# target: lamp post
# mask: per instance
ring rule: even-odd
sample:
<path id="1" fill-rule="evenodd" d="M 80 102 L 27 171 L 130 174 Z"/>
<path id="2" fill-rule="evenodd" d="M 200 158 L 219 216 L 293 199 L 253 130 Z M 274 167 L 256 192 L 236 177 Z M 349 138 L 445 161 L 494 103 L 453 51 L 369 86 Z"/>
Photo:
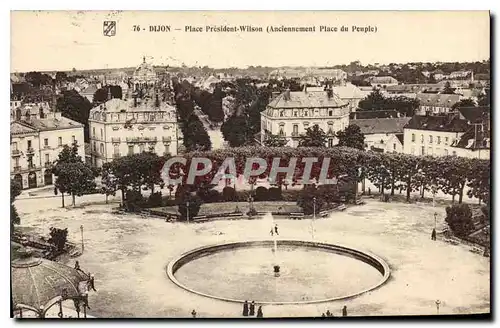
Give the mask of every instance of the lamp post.
<path id="1" fill-rule="evenodd" d="M 313 218 L 311 226 L 312 239 L 314 239 L 314 222 L 316 218 L 316 197 L 313 197 Z"/>
<path id="2" fill-rule="evenodd" d="M 83 225 L 80 226 L 81 236 L 82 252 L 83 254 L 84 248 L 84 238 L 83 233 L 84 229 Z"/>
<path id="3" fill-rule="evenodd" d="M 189 204 L 190 206 L 189 201 L 187 201 L 186 204 L 187 218 L 187 222 L 189 225 Z"/>
<path id="4" fill-rule="evenodd" d="M 435 225 L 434 223 L 434 229 L 436 229 L 437 225 L 437 212 L 435 212 L 434 215 L 434 221 Z"/>
<path id="5" fill-rule="evenodd" d="M 441 304 L 440 300 L 436 300 L 436 303 L 435 301 L 437 313 L 439 316 L 439 312 L 440 304 Z"/>

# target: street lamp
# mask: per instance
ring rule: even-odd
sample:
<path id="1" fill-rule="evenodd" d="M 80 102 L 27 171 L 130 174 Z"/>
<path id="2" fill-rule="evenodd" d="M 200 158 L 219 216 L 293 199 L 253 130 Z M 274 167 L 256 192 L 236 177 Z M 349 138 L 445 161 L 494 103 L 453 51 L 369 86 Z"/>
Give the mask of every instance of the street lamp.
<path id="1" fill-rule="evenodd" d="M 437 212 L 434 213 L 434 217 L 435 221 L 434 219 L 435 223 L 434 228 L 435 230 L 437 226 Z"/>
<path id="2" fill-rule="evenodd" d="M 83 254 L 84 248 L 84 240 L 83 233 L 84 229 L 83 225 L 80 226 L 81 236 L 82 252 Z"/>
<path id="3" fill-rule="evenodd" d="M 187 223 L 189 223 L 189 206 L 190 204 L 188 200 L 186 203 L 187 218 Z"/>
<path id="4" fill-rule="evenodd" d="M 437 314 L 439 314 L 439 310 L 441 302 L 439 301 L 441 300 L 436 300 L 435 305 L 436 303 Z"/>
<path id="5" fill-rule="evenodd" d="M 314 222 L 316 218 L 316 197 L 313 197 L 313 218 L 311 226 L 312 239 L 314 239 Z"/>

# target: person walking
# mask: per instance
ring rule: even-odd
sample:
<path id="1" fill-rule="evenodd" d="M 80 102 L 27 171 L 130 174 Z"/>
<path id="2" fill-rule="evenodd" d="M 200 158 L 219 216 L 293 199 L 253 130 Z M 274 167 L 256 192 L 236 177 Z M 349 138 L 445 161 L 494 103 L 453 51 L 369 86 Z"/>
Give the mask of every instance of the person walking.
<path id="1" fill-rule="evenodd" d="M 343 317 L 347 316 L 347 306 L 344 306 L 342 309 L 342 316 L 345 316 Z"/>
<path id="2" fill-rule="evenodd" d="M 196 318 L 197 313 L 194 308 L 191 313 L 191 314 L 193 318 Z"/>
<path id="3" fill-rule="evenodd" d="M 255 301 L 252 301 L 249 307 L 249 316 L 254 316 L 255 314 Z"/>
<path id="4" fill-rule="evenodd" d="M 274 229 L 274 230 L 277 236 L 278 235 L 279 235 L 278 229 L 278 225 L 276 223 Z"/>
<path id="5" fill-rule="evenodd" d="M 259 318 L 263 318 L 262 306 L 259 306 L 258 308 L 256 317 Z"/>
<path id="6" fill-rule="evenodd" d="M 435 241 L 436 239 L 436 231 L 434 227 L 431 234 L 431 240 Z"/>
<path id="7" fill-rule="evenodd" d="M 244 317 L 248 316 L 249 312 L 249 310 L 248 301 L 245 301 L 243 305 L 243 316 L 246 316 Z"/>
<path id="8" fill-rule="evenodd" d="M 273 228 L 271 228 L 270 233 L 271 237 L 272 236 L 274 235 L 274 231 Z"/>
<path id="9" fill-rule="evenodd" d="M 332 317 L 333 316 L 331 312 L 328 310 L 327 309 L 326 316 L 328 317 Z"/>
<path id="10" fill-rule="evenodd" d="M 94 279 L 94 275 L 89 273 L 90 278 L 88 284 L 88 290 L 92 289 L 93 291 L 97 292 L 96 288 L 95 290 Z"/>

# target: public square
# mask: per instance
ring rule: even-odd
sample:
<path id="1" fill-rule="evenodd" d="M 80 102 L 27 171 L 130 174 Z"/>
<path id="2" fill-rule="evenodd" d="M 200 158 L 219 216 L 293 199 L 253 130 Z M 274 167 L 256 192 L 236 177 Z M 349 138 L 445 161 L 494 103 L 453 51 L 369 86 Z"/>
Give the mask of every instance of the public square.
<path id="1" fill-rule="evenodd" d="M 77 259 L 84 270 L 94 273 L 97 292 L 89 295 L 89 315 L 100 318 L 190 317 L 193 308 L 201 318 L 241 316 L 241 304 L 215 300 L 194 294 L 180 288 L 170 281 L 165 270 L 171 260 L 186 252 L 198 247 L 227 242 L 270 239 L 269 230 L 259 219 L 218 220 L 201 223 L 172 223 L 156 218 L 146 218 L 136 214 L 113 214 L 112 208 L 118 206 L 119 198 L 110 198 L 110 204 L 105 204 L 103 195 L 88 195 L 79 198 L 76 207 L 61 208 L 61 197 L 30 197 L 24 192 L 15 203 L 21 218 L 20 228 L 47 234 L 49 227 L 68 228 L 68 240 L 80 244 L 80 225 L 84 226 L 84 252 L 80 257 L 68 260 L 67 265 L 72 266 Z M 490 259 L 470 251 L 470 246 L 449 244 L 440 236 L 433 242 L 430 237 L 434 224 L 434 212 L 438 212 L 437 231 L 443 230 L 445 209 L 442 205 L 391 203 L 383 203 L 376 199 L 367 199 L 365 205 L 349 206 L 344 212 L 333 212 L 328 218 L 299 220 L 277 219 L 282 239 L 312 240 L 311 226 L 314 226 L 314 241 L 318 241 L 355 247 L 375 254 L 386 261 L 391 270 L 391 278 L 377 289 L 351 299 L 310 305 L 263 305 L 264 317 L 320 316 L 328 309 L 336 316 L 341 315 L 341 308 L 346 305 L 350 316 L 405 315 L 437 314 L 436 300 L 440 301 L 439 314 L 490 313 Z M 194 284 L 207 290 L 216 289 L 227 282 L 223 281 L 224 271 L 208 267 L 188 276 Z M 321 284 L 337 284 L 335 270 L 340 270 L 333 260 L 328 268 L 322 267 L 317 269 L 333 271 L 331 278 L 311 282 L 311 290 L 322 288 Z M 257 290 L 261 287 L 243 283 L 238 286 L 243 290 Z M 231 268 L 231 263 L 224 263 L 233 280 L 238 268 Z M 300 265 L 310 267 L 314 261 L 301 256 Z M 233 263 L 244 271 L 245 260 Z M 279 288 L 287 289 L 286 283 Z"/>

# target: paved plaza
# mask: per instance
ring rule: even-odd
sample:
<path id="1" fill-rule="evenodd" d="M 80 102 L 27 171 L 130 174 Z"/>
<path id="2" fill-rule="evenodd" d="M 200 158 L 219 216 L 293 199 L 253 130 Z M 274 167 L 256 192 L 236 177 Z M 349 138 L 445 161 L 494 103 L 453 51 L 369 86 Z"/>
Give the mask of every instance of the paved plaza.
<path id="1" fill-rule="evenodd" d="M 90 293 L 90 315 L 97 317 L 189 317 L 194 308 L 200 317 L 241 317 L 241 305 L 202 297 L 179 288 L 168 279 L 164 269 L 171 260 L 183 253 L 197 247 L 226 242 L 269 239 L 269 229 L 259 220 L 215 221 L 197 224 L 168 223 L 156 218 L 143 218 L 138 215 L 117 215 L 112 213 L 112 207 L 116 207 L 118 199 L 111 199 L 112 203 L 104 204 L 104 195 L 88 195 L 78 199 L 76 208 L 60 208 L 61 198 L 19 199 L 15 203 L 21 217 L 21 227 L 48 234 L 49 227 L 69 228 L 69 240 L 80 244 L 80 225 L 84 225 L 84 237 L 85 249 L 82 256 L 67 262 L 71 267 L 77 259 L 83 269 L 95 274 L 97 293 Z M 309 305 L 267 305 L 263 307 L 264 317 L 285 316 L 319 316 L 328 309 L 335 315 L 340 315 L 342 306 L 347 305 L 349 316 L 378 315 L 411 315 L 436 314 L 436 300 L 440 300 L 439 314 L 489 313 L 490 309 L 490 259 L 471 252 L 469 246 L 448 244 L 441 239 L 433 243 L 430 238 L 434 222 L 434 211 L 438 212 L 438 232 L 442 227 L 446 208 L 421 204 L 383 203 L 370 198 L 365 205 L 350 207 L 343 212 L 336 212 L 327 218 L 314 221 L 314 240 L 355 247 L 374 253 L 385 260 L 391 268 L 391 276 L 388 282 L 380 288 L 349 300 Z M 277 219 L 280 229 L 280 238 L 311 240 L 311 220 L 293 220 Z M 206 290 L 224 283 L 220 271 L 213 280 L 208 269 L 189 276 L 198 284 L 206 284 Z M 241 289 L 259 289 L 255 286 L 242 284 Z M 321 280 L 316 283 L 333 284 L 338 282 Z M 302 265 L 307 266 L 307 260 L 302 260 Z M 334 264 L 329 270 L 336 270 Z"/>

